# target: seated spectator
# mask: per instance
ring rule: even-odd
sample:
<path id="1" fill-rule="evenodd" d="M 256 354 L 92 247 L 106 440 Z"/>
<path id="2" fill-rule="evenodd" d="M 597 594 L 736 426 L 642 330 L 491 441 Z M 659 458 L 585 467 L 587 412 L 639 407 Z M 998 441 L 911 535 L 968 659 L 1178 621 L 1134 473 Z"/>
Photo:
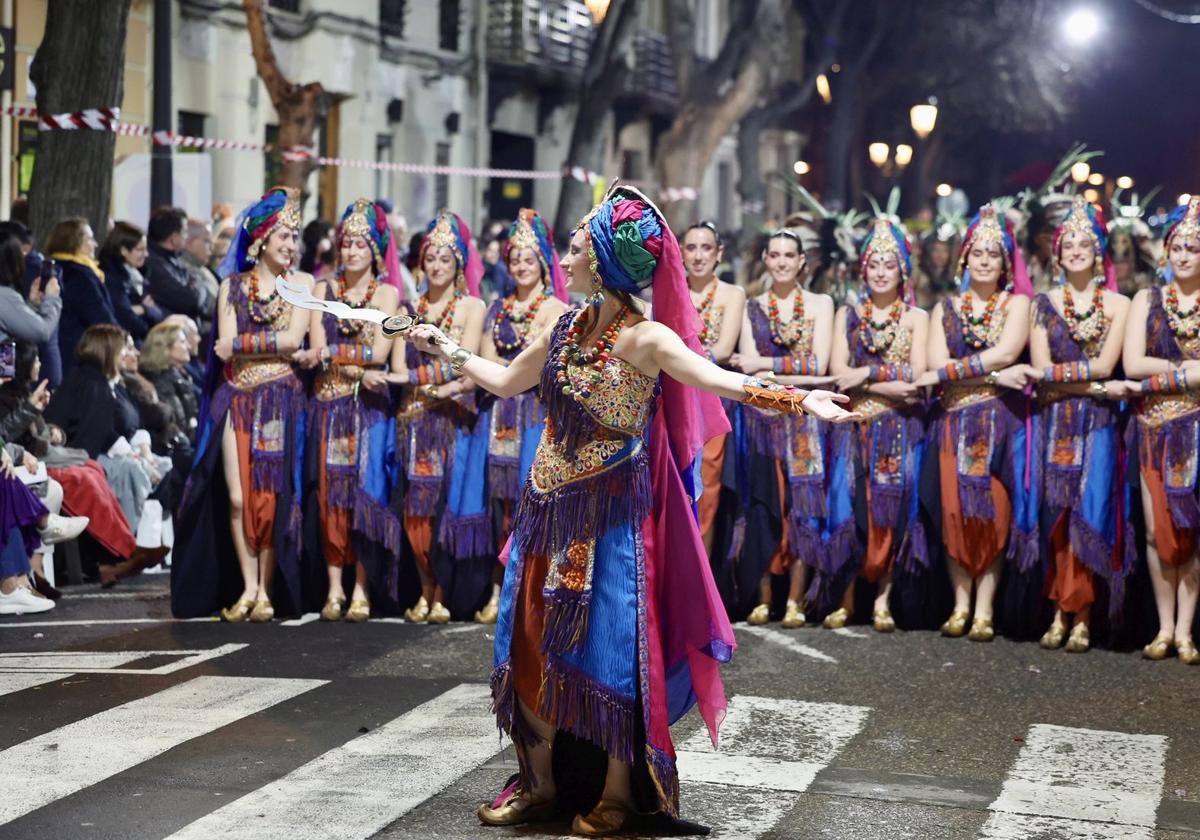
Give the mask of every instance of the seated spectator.
<path id="1" fill-rule="evenodd" d="M 58 279 L 52 276 L 43 290 L 40 278 L 35 279 L 28 302 L 22 290 L 24 284 L 25 258 L 20 240 L 14 233 L 0 231 L 0 341 L 15 340 L 43 344 L 56 335 L 63 306 Z"/>
<path id="2" fill-rule="evenodd" d="M 192 319 L 185 316 L 169 316 L 163 323 L 176 324 L 184 329 L 190 355 L 190 359 L 184 366 L 184 370 L 192 381 L 197 403 L 199 403 L 204 384 L 206 356 L 202 355 L 201 336 L 196 322 Z"/>
<path id="3" fill-rule="evenodd" d="M 210 226 L 202 220 L 189 218 L 187 222 L 185 241 L 181 257 L 189 269 L 193 287 L 201 292 L 200 313 L 200 329 L 205 334 L 211 333 L 212 319 L 219 289 L 219 280 L 215 272 L 209 268 L 213 250 L 213 240 Z"/>
<path id="4" fill-rule="evenodd" d="M 179 208 L 159 207 L 152 212 L 147 229 L 149 252 L 145 269 L 148 291 L 161 309 L 168 314 L 183 314 L 193 318 L 207 317 L 211 314 L 202 311 L 202 293 L 192 285 L 191 274 L 181 255 L 185 241 L 184 233 L 187 220 L 186 212 Z"/>
<path id="5" fill-rule="evenodd" d="M 224 260 L 233 241 L 234 231 L 231 225 L 221 228 L 216 234 L 213 241 L 212 253 L 208 265 L 214 274 L 219 277 L 219 267 Z"/>
<path id="6" fill-rule="evenodd" d="M 89 328 L 80 338 L 75 356 L 75 363 L 69 371 L 62 386 L 51 398 L 45 412 L 46 421 L 63 429 L 69 446 L 85 450 L 93 459 L 108 450 L 120 437 L 131 438 L 139 427 L 139 417 L 136 407 L 121 384 L 120 359 L 126 345 L 126 333 L 118 325 L 102 324 Z"/>
<path id="7" fill-rule="evenodd" d="M 40 290 L 45 291 L 51 278 L 61 283 L 60 271 L 53 261 L 47 261 L 42 253 L 34 247 L 33 236 L 26 224 L 14 218 L 0 223 L 0 232 L 12 233 L 19 240 L 25 261 L 24 275 L 19 290 L 27 299 L 36 299 L 36 293 Z M 48 380 L 51 390 L 56 389 L 62 382 L 62 363 L 56 326 L 54 334 L 46 341 L 39 343 L 38 352 L 42 362 L 43 376 Z"/>
<path id="8" fill-rule="evenodd" d="M 190 345 L 185 330 L 174 322 L 157 325 L 151 332 L 142 349 L 138 368 L 141 374 L 154 385 L 159 400 L 168 410 L 175 425 L 186 433 L 189 439 L 193 437 L 198 423 L 199 404 L 195 394 L 193 382 L 185 367 L 192 359 Z"/>
<path id="9" fill-rule="evenodd" d="M 127 222 L 117 221 L 101 248 L 100 263 L 118 323 L 140 344 L 151 328 L 165 317 L 145 288 L 145 280 L 140 270 L 146 264 L 148 250 L 145 235 L 141 229 Z"/>
<path id="10" fill-rule="evenodd" d="M 49 258 L 57 262 L 61 270 L 62 313 L 59 325 L 59 345 L 63 361 L 64 375 L 70 369 L 77 344 L 86 329 L 95 324 L 117 325 L 117 321 L 103 273 L 95 260 L 96 244 L 90 225 L 83 218 L 71 218 L 59 222 L 52 229 L 45 242 L 45 251 Z"/>
<path id="11" fill-rule="evenodd" d="M 302 250 L 299 263 L 299 270 L 312 275 L 317 282 L 331 278 L 335 272 L 336 255 L 333 242 L 335 229 L 334 224 L 324 219 L 314 219 L 305 226 L 302 233 Z"/>

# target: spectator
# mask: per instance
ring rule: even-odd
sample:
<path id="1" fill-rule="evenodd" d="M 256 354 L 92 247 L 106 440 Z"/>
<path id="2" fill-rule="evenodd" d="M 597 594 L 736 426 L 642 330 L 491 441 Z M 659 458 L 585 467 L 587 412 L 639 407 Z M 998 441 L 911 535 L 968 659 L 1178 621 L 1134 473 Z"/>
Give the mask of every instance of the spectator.
<path id="1" fill-rule="evenodd" d="M 22 245 L 16 234 L 10 231 L 0 231 L 0 342 L 11 339 L 39 344 L 47 342 L 56 334 L 63 306 L 58 279 L 52 276 L 43 291 L 39 277 L 35 283 L 28 304 L 21 290 L 24 281 L 25 261 Z"/>
<path id="2" fill-rule="evenodd" d="M 307 224 L 302 233 L 302 254 L 299 264 L 299 270 L 313 276 L 316 281 L 326 280 L 333 275 L 336 256 L 333 245 L 335 225 L 323 219 L 315 219 Z"/>
<path id="3" fill-rule="evenodd" d="M 139 371 L 155 388 L 159 402 L 167 409 L 173 422 L 191 438 L 197 425 L 199 408 L 191 378 L 185 369 L 192 356 L 185 328 L 174 322 L 159 325 L 152 330 L 142 350 L 139 366 Z"/>
<path id="4" fill-rule="evenodd" d="M 212 254 L 208 265 L 214 274 L 219 276 L 219 267 L 224 260 L 232 243 L 233 237 L 233 231 L 231 227 L 227 227 L 222 229 L 215 235 L 213 243 Z"/>
<path id="5" fill-rule="evenodd" d="M 191 358 L 184 366 L 185 371 L 191 379 L 197 402 L 199 402 L 201 393 L 203 389 L 205 376 L 204 361 L 201 357 L 201 339 L 198 327 L 193 319 L 180 315 L 178 316 L 170 316 L 163 322 L 177 325 L 184 330 Z"/>
<path id="6" fill-rule="evenodd" d="M 110 297 L 119 325 L 132 335 L 136 342 L 141 343 L 151 328 L 165 317 L 152 298 L 145 290 L 145 280 L 140 270 L 146 264 L 148 250 L 145 235 L 141 229 L 127 222 L 117 221 L 108 235 L 101 250 L 100 265 L 104 273 Z"/>
<path id="7" fill-rule="evenodd" d="M 96 242 L 89 223 L 83 218 L 70 218 L 55 224 L 46 240 L 44 249 L 49 258 L 57 262 L 61 270 L 62 313 L 59 325 L 59 345 L 65 373 L 71 367 L 76 346 L 87 327 L 98 324 L 117 325 L 117 321 L 103 273 L 95 260 Z"/>
<path id="8" fill-rule="evenodd" d="M 187 230 L 183 251 L 181 255 L 191 274 L 193 288 L 201 292 L 200 311 L 200 327 L 203 334 L 211 333 L 212 320 L 219 288 L 219 279 L 209 266 L 213 251 L 213 238 L 209 224 L 202 220 L 190 218 L 187 223 Z"/>
<path id="9" fill-rule="evenodd" d="M 164 312 L 170 314 L 182 314 L 198 319 L 202 314 L 202 293 L 193 287 L 190 271 L 181 256 L 185 241 L 184 233 L 187 220 L 186 212 L 179 208 L 159 207 L 152 212 L 148 225 L 149 253 L 146 265 L 146 279 L 149 293 Z"/>
<path id="10" fill-rule="evenodd" d="M 12 232 L 21 243 L 21 250 L 25 258 L 25 267 L 24 276 L 19 291 L 28 298 L 35 288 L 44 288 L 52 276 L 61 283 L 61 274 L 56 265 L 51 260 L 47 269 L 44 254 L 35 247 L 32 234 L 26 224 L 14 218 L 0 223 L 0 231 Z M 51 389 L 56 389 L 62 382 L 62 365 L 57 326 L 53 335 L 46 341 L 39 343 L 38 352 L 42 362 L 42 371 Z"/>
<path id="11" fill-rule="evenodd" d="M 126 346 L 126 333 L 116 324 L 101 324 L 89 328 L 79 340 L 76 361 L 65 378 L 63 386 L 53 395 L 45 411 L 45 420 L 64 429 L 67 445 L 85 450 L 93 458 L 108 450 L 121 436 L 130 439 L 139 427 L 139 417 L 136 407 L 120 383 L 120 358 Z"/>

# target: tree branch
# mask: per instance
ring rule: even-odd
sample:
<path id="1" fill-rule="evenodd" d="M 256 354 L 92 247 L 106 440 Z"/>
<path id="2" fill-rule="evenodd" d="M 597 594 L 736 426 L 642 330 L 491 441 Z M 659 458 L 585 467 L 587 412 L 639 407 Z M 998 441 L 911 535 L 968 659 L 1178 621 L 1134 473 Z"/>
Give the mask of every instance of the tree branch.
<path id="1" fill-rule="evenodd" d="M 694 35 L 694 22 L 689 0 L 667 0 L 667 37 L 675 72 L 677 89 L 683 97 L 689 92 L 695 64 Z"/>
<path id="2" fill-rule="evenodd" d="M 296 94 L 297 85 L 284 77 L 279 68 L 267 29 L 262 0 L 243 0 L 252 50 L 258 74 L 264 84 L 273 103 L 278 108 L 280 102 L 285 101 Z"/>

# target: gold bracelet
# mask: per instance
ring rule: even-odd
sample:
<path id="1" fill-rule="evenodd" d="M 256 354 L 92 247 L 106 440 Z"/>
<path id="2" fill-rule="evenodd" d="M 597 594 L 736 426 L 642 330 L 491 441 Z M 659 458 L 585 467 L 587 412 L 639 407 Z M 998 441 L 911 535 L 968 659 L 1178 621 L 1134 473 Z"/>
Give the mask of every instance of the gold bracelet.
<path id="1" fill-rule="evenodd" d="M 1107 384 L 1103 382 L 1093 382 L 1089 384 L 1089 389 L 1092 396 L 1102 399 L 1108 399 L 1108 393 Z"/>
<path id="2" fill-rule="evenodd" d="M 986 379 L 989 385 L 996 387 L 999 385 L 1000 370 L 993 370 L 987 374 Z"/>
<path id="3" fill-rule="evenodd" d="M 448 357 L 450 365 L 455 371 L 461 371 L 464 365 L 471 359 L 474 354 L 470 351 L 462 347 L 457 347 Z"/>

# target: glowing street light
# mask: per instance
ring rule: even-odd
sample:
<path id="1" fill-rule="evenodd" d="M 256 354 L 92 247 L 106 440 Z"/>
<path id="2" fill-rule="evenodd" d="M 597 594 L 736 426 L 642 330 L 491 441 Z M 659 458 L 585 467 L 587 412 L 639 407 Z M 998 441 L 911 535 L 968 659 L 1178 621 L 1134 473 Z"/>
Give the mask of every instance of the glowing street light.
<path id="1" fill-rule="evenodd" d="M 872 142 L 868 148 L 868 154 L 871 161 L 876 166 L 882 168 L 887 162 L 890 152 L 890 148 L 887 143 L 879 142 Z"/>
<path id="2" fill-rule="evenodd" d="M 1093 186 L 1100 186 L 1104 184 L 1105 180 L 1105 176 L 1098 172 L 1094 172 L 1089 175 L 1087 182 Z"/>
<path id="3" fill-rule="evenodd" d="M 1192 199 L 1192 195 L 1188 193 L 1183 193 L 1178 196 L 1177 203 L 1179 205 L 1185 205 L 1189 203 Z"/>
<path id="4" fill-rule="evenodd" d="M 905 168 L 912 160 L 913 156 L 913 150 L 912 146 L 905 144 L 898 144 L 895 149 L 894 161 L 898 168 Z"/>
<path id="5" fill-rule="evenodd" d="M 592 17 L 595 24 L 598 25 L 602 23 L 607 13 L 610 4 L 610 0 L 585 0 L 585 5 Z"/>
<path id="6" fill-rule="evenodd" d="M 932 102 L 915 105 L 910 109 L 910 120 L 914 132 L 922 140 L 928 137 L 934 129 L 938 114 L 938 107 Z"/>
<path id="7" fill-rule="evenodd" d="M 1071 168 L 1070 173 L 1073 181 L 1078 184 L 1082 184 L 1088 180 L 1090 173 L 1090 165 L 1085 161 L 1081 161 L 1074 164 Z"/>
<path id="8" fill-rule="evenodd" d="M 805 160 L 797 160 L 793 167 L 795 174 L 802 176 L 809 173 L 811 169 L 810 165 Z"/>
<path id="9" fill-rule="evenodd" d="M 953 191 L 953 187 L 948 183 L 939 183 L 936 188 L 936 194 L 940 197 L 949 197 Z"/>
<path id="10" fill-rule="evenodd" d="M 1100 17 L 1093 9 L 1086 7 L 1080 7 L 1069 13 L 1063 20 L 1063 32 L 1068 41 L 1077 45 L 1083 45 L 1092 41 L 1099 33 L 1102 27 Z"/>
<path id="11" fill-rule="evenodd" d="M 832 94 L 830 84 L 827 76 L 823 73 L 818 75 L 816 82 L 817 91 L 823 102 L 828 105 L 832 100 Z"/>
<path id="12" fill-rule="evenodd" d="M 1095 204 L 1099 202 L 1099 194 L 1097 190 L 1093 188 L 1090 188 L 1084 191 L 1084 199 L 1090 203 Z"/>
<path id="13" fill-rule="evenodd" d="M 1134 185 L 1134 179 L 1129 176 L 1121 176 L 1116 179 L 1116 186 L 1121 189 L 1124 190 L 1132 189 Z"/>

